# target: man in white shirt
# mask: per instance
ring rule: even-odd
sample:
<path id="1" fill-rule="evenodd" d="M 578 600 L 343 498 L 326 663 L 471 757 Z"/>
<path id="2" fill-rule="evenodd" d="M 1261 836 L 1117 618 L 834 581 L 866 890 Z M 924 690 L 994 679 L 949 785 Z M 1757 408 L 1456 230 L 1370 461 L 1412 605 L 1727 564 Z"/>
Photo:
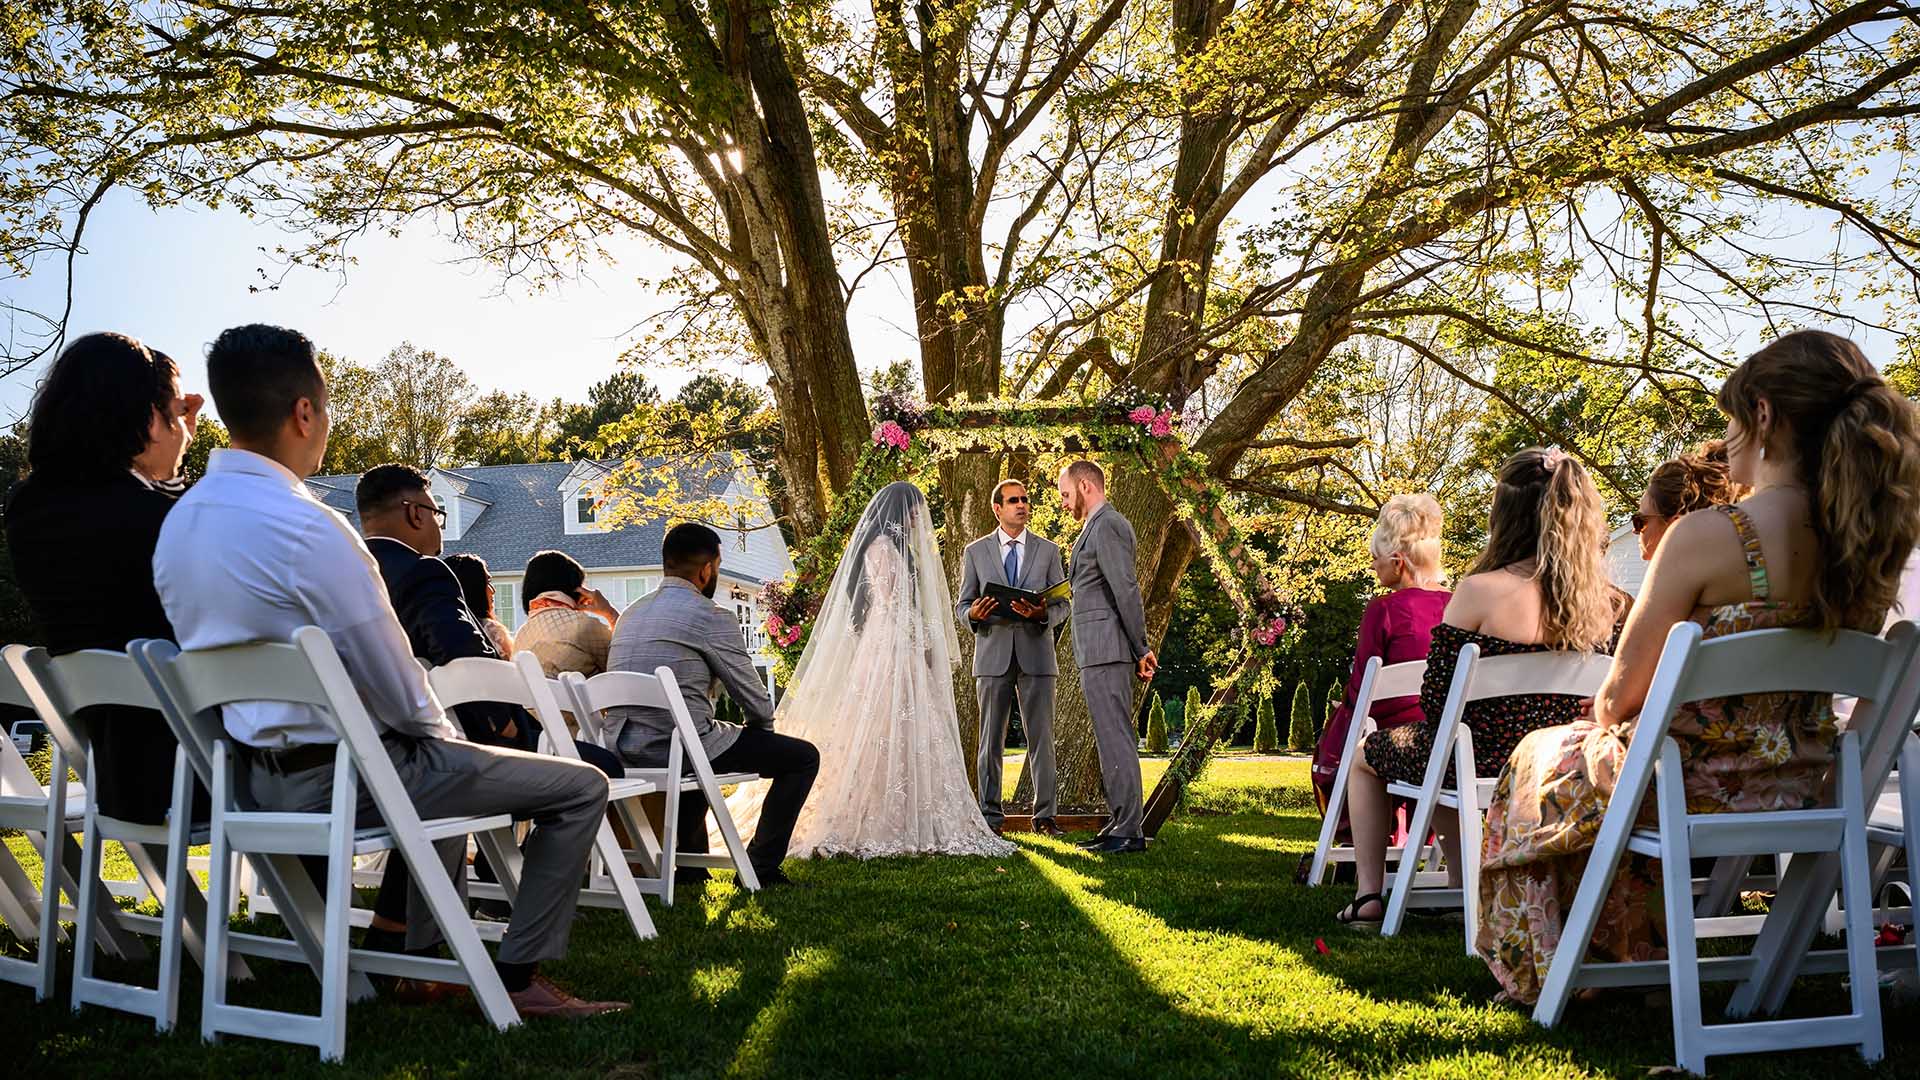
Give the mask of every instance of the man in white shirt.
<path id="1" fill-rule="evenodd" d="M 203 649 L 256 641 L 286 641 L 299 626 L 317 625 L 329 635 L 377 725 L 402 782 L 424 818 L 511 813 L 536 825 L 524 846 L 524 880 L 495 963 L 521 1015 L 584 1016 L 626 1007 L 624 1003 L 581 1001 L 536 974 L 537 964 L 563 955 L 589 851 L 604 813 L 608 790 L 604 775 L 582 762 L 464 743 L 435 698 L 392 608 L 371 554 L 345 519 L 312 496 L 302 481 L 320 467 L 329 434 L 326 391 L 311 341 L 292 330 L 256 325 L 224 331 L 207 353 L 208 383 L 233 447 L 213 452 L 205 477 L 182 497 L 162 528 L 153 560 L 156 586 L 182 649 Z M 333 730 L 320 710 L 303 705 L 257 702 L 224 706 L 223 725 L 240 747 L 242 797 L 265 809 L 324 810 L 331 800 Z M 408 945 L 430 945 L 439 932 L 423 903 L 409 903 Z M 464 884 L 463 841 L 440 847 L 456 884 Z M 363 787 L 359 811 L 365 823 L 378 823 L 377 812 Z"/>

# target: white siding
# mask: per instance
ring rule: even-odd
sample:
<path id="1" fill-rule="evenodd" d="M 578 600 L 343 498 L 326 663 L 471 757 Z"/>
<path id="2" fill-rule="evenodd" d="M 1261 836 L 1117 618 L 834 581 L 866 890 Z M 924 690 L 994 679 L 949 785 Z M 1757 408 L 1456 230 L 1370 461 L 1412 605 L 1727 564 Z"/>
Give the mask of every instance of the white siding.
<path id="1" fill-rule="evenodd" d="M 1638 539 L 1629 525 L 1623 525 L 1611 534 L 1606 553 L 1607 569 L 1613 583 L 1633 596 L 1638 596 L 1646 571 L 1646 565 L 1639 557 Z"/>

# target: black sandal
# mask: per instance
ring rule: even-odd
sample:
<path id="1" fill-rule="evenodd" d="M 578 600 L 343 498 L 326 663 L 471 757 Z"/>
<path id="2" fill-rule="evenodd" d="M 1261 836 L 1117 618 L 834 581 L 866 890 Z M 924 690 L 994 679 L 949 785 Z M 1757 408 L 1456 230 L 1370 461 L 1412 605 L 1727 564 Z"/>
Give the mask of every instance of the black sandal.
<path id="1" fill-rule="evenodd" d="M 1358 930 L 1378 930 L 1382 924 L 1386 902 L 1385 896 L 1380 892 L 1359 895 L 1335 916 L 1337 922 L 1348 928 Z M 1369 903 L 1379 903 L 1382 915 L 1370 919 L 1361 917 L 1358 912 Z"/>

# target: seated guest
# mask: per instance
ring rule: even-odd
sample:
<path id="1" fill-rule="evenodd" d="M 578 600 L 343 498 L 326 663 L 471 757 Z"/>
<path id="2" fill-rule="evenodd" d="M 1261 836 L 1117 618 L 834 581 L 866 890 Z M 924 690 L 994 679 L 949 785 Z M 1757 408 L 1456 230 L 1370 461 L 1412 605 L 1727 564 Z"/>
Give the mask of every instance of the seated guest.
<path id="1" fill-rule="evenodd" d="M 85 649 L 123 650 L 131 639 L 174 637 L 152 580 L 152 554 L 163 521 L 175 503 L 183 457 L 194 435 L 203 397 L 182 392 L 173 360 L 122 334 L 97 333 L 78 338 L 64 349 L 52 364 L 34 399 L 28 431 L 29 475 L 14 488 L 4 520 L 13 568 L 49 653 L 57 656 Z M 75 719 L 85 726 L 90 741 L 100 810 L 109 817 L 149 824 L 164 823 L 169 809 L 175 740 L 162 716 L 151 710 L 104 705 L 81 710 Z M 196 785 L 195 819 L 206 820 L 207 793 Z"/>
<path id="2" fill-rule="evenodd" d="M 292 330 L 256 325 L 223 331 L 207 353 L 208 383 L 233 445 L 211 455 L 206 476 L 179 501 L 161 529 L 153 561 L 156 590 L 184 649 L 205 649 L 259 641 L 285 641 L 301 626 L 317 625 L 327 633 L 377 724 L 398 776 L 423 818 L 502 814 L 532 821 L 521 888 L 495 962 L 520 1015 L 579 1017 L 626 1007 L 622 1003 L 581 1001 L 536 974 L 538 963 L 563 956 L 589 851 L 603 817 L 608 791 L 605 776 L 582 762 L 463 742 L 442 713 L 382 585 L 374 558 L 344 518 L 313 497 L 301 480 L 318 469 L 328 440 L 327 392 L 312 342 Z M 223 707 L 223 724 L 240 749 L 240 799 L 260 808 L 321 812 L 330 805 L 336 728 L 316 708 L 291 703 L 243 702 Z M 438 929 L 414 889 L 406 923 L 409 948 L 429 947 Z M 464 837 L 436 844 L 457 887 L 464 883 Z M 377 809 L 363 787 L 358 808 L 363 825 L 378 823 Z"/>
<path id="3" fill-rule="evenodd" d="M 1484 657 L 1556 650 L 1603 650 L 1609 646 L 1620 605 L 1602 563 L 1606 524 L 1601 498 L 1581 464 L 1560 450 L 1533 447 L 1516 453 L 1503 464 L 1492 500 L 1487 547 L 1447 602 L 1442 623 L 1434 629 L 1420 699 L 1422 721 L 1369 734 L 1349 779 L 1348 804 L 1355 847 L 1357 897 L 1338 917 L 1345 924 L 1376 928 L 1384 912 L 1382 892 L 1388 815 L 1387 780 L 1419 785 L 1423 781 L 1440 716 L 1454 676 L 1459 649 L 1471 641 Z M 1476 767 L 1490 777 L 1527 732 L 1573 720 L 1583 700 L 1573 695 L 1525 695 L 1477 701 L 1467 706 L 1462 719 L 1473 731 Z M 1456 816 L 1440 807 L 1433 819 L 1452 877 L 1460 864 Z"/>
<path id="4" fill-rule="evenodd" d="M 1816 330 L 1786 335 L 1752 355 L 1722 384 L 1717 403 L 1726 417 L 1729 479 L 1752 489 L 1746 499 L 1674 522 L 1659 546 L 1590 719 L 1533 733 L 1520 743 L 1500 775 L 1488 817 L 1476 945 L 1512 1002 L 1536 1002 L 1583 871 L 1670 629 L 1682 619 L 1700 622 L 1708 638 L 1774 627 L 1878 631 L 1896 596 L 1901 568 L 1920 535 L 1920 433 L 1910 401 L 1889 386 L 1851 341 Z M 1782 692 L 1688 702 L 1675 711 L 1668 734 L 1679 746 L 1688 809 L 1693 813 L 1800 809 L 1816 804 L 1839 737 L 1830 695 Z M 1614 885 L 1590 949 L 1601 960 L 1647 959 L 1663 954 L 1658 862 L 1630 856 Z M 1686 889 L 1687 868 L 1680 868 L 1675 886 Z"/>
<path id="5" fill-rule="evenodd" d="M 1368 661 L 1379 656 L 1383 666 L 1427 658 L 1434 627 L 1440 622 L 1450 594 L 1444 587 L 1440 563 L 1442 518 L 1440 505 L 1430 494 L 1392 496 L 1379 514 L 1370 542 L 1373 573 L 1386 592 L 1371 601 L 1362 615 L 1350 677 L 1343 698 L 1322 734 L 1312 766 L 1312 780 L 1322 811 L 1345 815 L 1345 807 L 1327 806 L 1353 717 L 1353 710 Z M 1368 713 L 1381 731 L 1422 720 L 1418 697 L 1374 699 Z"/>
<path id="6" fill-rule="evenodd" d="M 1724 440 L 1710 440 L 1698 450 L 1665 462 L 1654 470 L 1631 522 L 1637 537 L 1640 557 L 1645 562 L 1650 562 L 1663 537 L 1675 521 L 1696 510 L 1733 503 L 1744 497 L 1746 489 L 1732 483 L 1729 477 L 1727 449 Z"/>
<path id="7" fill-rule="evenodd" d="M 482 630 L 493 644 L 500 657 L 510 659 L 514 652 L 511 632 L 494 615 L 495 590 L 491 582 L 488 565 L 480 556 L 468 553 L 442 555 L 442 560 L 454 572 L 469 610 L 479 621 Z"/>
<path id="8" fill-rule="evenodd" d="M 501 659 L 466 602 L 466 595 L 452 569 L 438 557 L 443 545 L 442 528 L 445 513 L 432 501 L 428 477 L 408 465 L 384 464 L 367 471 L 356 484 L 356 505 L 370 552 L 374 555 L 390 600 L 416 656 L 437 667 L 465 658 Z M 538 722 L 520 705 L 500 702 L 469 702 L 450 709 L 470 741 L 486 745 L 534 751 L 540 734 Z M 625 774 L 616 755 L 602 747 L 576 742 L 581 757 L 615 779 Z"/>
<path id="9" fill-rule="evenodd" d="M 611 670 L 651 673 L 661 666 L 672 668 L 706 753 L 716 772 L 754 772 L 772 781 L 747 853 L 763 887 L 790 883 L 781 868 L 796 821 L 819 769 L 819 753 L 812 743 L 773 732 L 773 708 L 747 653 L 736 617 L 714 604 L 722 546 L 719 535 L 707 527 L 687 522 L 670 529 L 663 543 L 664 580 L 661 588 L 631 607 L 615 633 L 610 656 Z M 608 711 L 610 720 L 621 723 L 618 747 L 627 764 L 657 768 L 665 765 L 673 729 L 671 715 L 659 709 L 625 708 Z M 706 799 L 696 790 L 682 794 L 677 847 L 683 852 L 707 852 Z M 744 727 L 715 721 L 712 701 L 723 687 L 748 719 Z M 683 872 L 682 880 L 700 880 L 705 874 Z"/>
<path id="10" fill-rule="evenodd" d="M 578 562 L 563 552 L 551 550 L 536 553 L 527 563 L 523 580 L 523 608 L 529 615 L 514 638 L 515 651 L 532 650 L 549 679 L 568 671 L 590 676 L 607 670 L 609 644 L 621 615 L 599 591 L 585 587 L 585 572 Z"/>

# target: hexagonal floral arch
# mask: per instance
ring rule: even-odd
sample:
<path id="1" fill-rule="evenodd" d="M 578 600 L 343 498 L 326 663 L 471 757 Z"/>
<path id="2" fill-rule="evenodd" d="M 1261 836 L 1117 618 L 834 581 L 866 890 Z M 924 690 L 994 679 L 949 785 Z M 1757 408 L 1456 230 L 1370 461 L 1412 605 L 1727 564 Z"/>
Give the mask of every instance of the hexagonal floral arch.
<path id="1" fill-rule="evenodd" d="M 876 402 L 873 440 L 835 504 L 822 531 L 795 552 L 795 571 L 786 581 L 769 585 L 764 596 L 768 637 L 779 658 L 778 675 L 784 682 L 803 650 L 822 596 L 863 507 L 882 486 L 900 480 L 932 482 L 941 463 L 967 453 L 1015 454 L 1097 451 L 1118 467 L 1132 466 L 1158 481 L 1242 618 L 1231 645 L 1231 672 L 1185 726 L 1186 737 L 1145 807 L 1145 832 L 1153 836 L 1180 802 L 1186 788 L 1200 773 L 1231 715 L 1228 708 L 1240 695 L 1269 681 L 1270 655 L 1299 620 L 1299 608 L 1281 594 L 1270 562 L 1248 542 L 1245 526 L 1229 509 L 1224 490 L 1207 472 L 1204 459 L 1188 449 L 1174 432 L 1175 415 L 1162 403 L 1121 392 L 1099 401 L 987 402 L 926 406 L 892 394 Z"/>

